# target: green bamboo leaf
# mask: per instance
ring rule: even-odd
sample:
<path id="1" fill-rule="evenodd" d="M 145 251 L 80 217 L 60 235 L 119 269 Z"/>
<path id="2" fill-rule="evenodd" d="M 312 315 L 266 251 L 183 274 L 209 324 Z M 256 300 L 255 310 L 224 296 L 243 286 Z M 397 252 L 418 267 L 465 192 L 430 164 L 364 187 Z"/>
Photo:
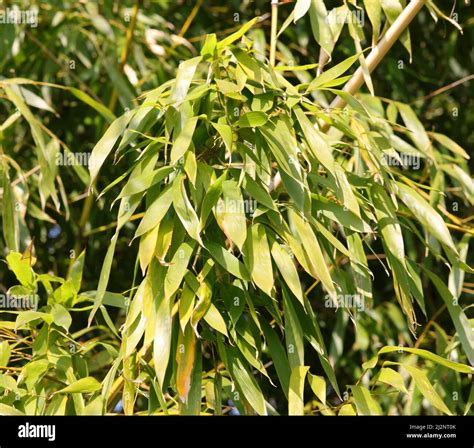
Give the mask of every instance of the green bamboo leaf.
<path id="1" fill-rule="evenodd" d="M 443 401 L 429 380 L 425 372 L 415 367 L 405 364 L 401 365 L 409 372 L 413 379 L 417 387 L 425 398 L 436 408 L 442 412 L 448 415 L 453 415 L 449 409 Z"/>
<path id="2" fill-rule="evenodd" d="M 324 216 L 341 225 L 355 232 L 368 233 L 372 232 L 370 225 L 350 210 L 334 202 L 329 200 L 322 196 L 316 194 L 312 194 L 312 204 L 313 210 L 320 213 Z"/>
<path id="3" fill-rule="evenodd" d="M 289 253 L 275 240 L 271 246 L 271 253 L 280 272 L 287 285 L 303 306 L 304 306 L 303 293 L 298 273 L 293 260 Z"/>
<path id="4" fill-rule="evenodd" d="M 288 397 L 289 409 L 289 415 L 304 415 L 304 397 L 303 397 L 305 377 L 310 367 L 304 366 L 295 366 L 292 371 L 290 379 L 289 393 Z"/>
<path id="5" fill-rule="evenodd" d="M 403 378 L 400 373 L 390 368 L 382 368 L 378 374 L 377 381 L 379 381 L 389 385 L 404 393 L 409 393 L 405 387 Z"/>
<path id="6" fill-rule="evenodd" d="M 88 326 L 90 326 L 92 322 L 94 316 L 97 311 L 102 303 L 106 290 L 112 266 L 113 258 L 118 237 L 117 231 L 112 238 L 111 238 L 101 270 L 99 278 L 99 282 L 96 293 L 96 296 L 94 300 L 94 306 L 89 316 L 88 321 Z"/>
<path id="7" fill-rule="evenodd" d="M 188 395 L 190 390 L 192 373 L 195 361 L 196 346 L 196 337 L 192 327 L 188 325 L 183 332 L 180 328 L 179 332 L 176 357 L 177 366 L 176 371 L 176 389 L 180 398 L 183 403 L 187 403 Z"/>
<path id="8" fill-rule="evenodd" d="M 222 193 L 222 186 L 227 176 L 227 172 L 224 172 L 219 178 L 212 182 L 206 193 L 202 202 L 200 216 L 200 223 L 201 229 L 205 228 L 208 218 L 211 212 L 213 207 L 216 205 L 218 200 Z"/>
<path id="9" fill-rule="evenodd" d="M 187 195 L 184 182 L 185 176 L 182 175 L 175 179 L 172 185 L 173 199 L 173 205 L 175 210 L 187 233 L 201 245 L 203 245 L 200 234 L 200 223 L 196 213 Z"/>
<path id="10" fill-rule="evenodd" d="M 377 42 L 379 37 L 382 19 L 382 9 L 381 0 L 364 0 L 363 3 L 368 16 L 372 26 L 372 46 L 375 46 Z"/>
<path id="11" fill-rule="evenodd" d="M 350 183 L 343 168 L 337 163 L 334 168 L 335 174 L 335 179 L 337 183 L 337 194 L 338 198 L 344 205 L 347 208 L 358 217 L 360 218 L 360 210 L 359 203 Z"/>
<path id="12" fill-rule="evenodd" d="M 289 214 L 294 225 L 309 263 L 310 272 L 313 277 L 321 280 L 321 282 L 329 294 L 334 297 L 336 293 L 329 271 L 320 246 L 316 236 L 313 231 L 309 223 L 302 218 L 294 211 L 290 209 Z"/>
<path id="13" fill-rule="evenodd" d="M 407 128 L 411 131 L 409 135 L 411 139 L 415 144 L 420 151 L 425 154 L 429 153 L 431 147 L 431 143 L 427 133 L 424 128 L 422 124 L 411 107 L 405 104 L 397 103 L 397 106 L 405 124 Z"/>
<path id="14" fill-rule="evenodd" d="M 125 197 L 144 192 L 160 182 L 171 173 L 174 171 L 174 167 L 164 166 L 150 172 L 142 172 L 140 175 L 132 177 L 130 179 L 115 200 L 121 199 Z"/>
<path id="15" fill-rule="evenodd" d="M 286 352 L 277 334 L 265 320 L 261 319 L 260 321 L 265 338 L 268 345 L 269 353 L 270 353 L 283 391 L 286 397 L 288 397 L 289 387 L 290 382 L 291 370 Z"/>
<path id="16" fill-rule="evenodd" d="M 133 115 L 132 113 L 128 113 L 114 120 L 110 126 L 98 142 L 93 149 L 89 159 L 89 168 L 91 183 L 96 179 L 100 169 L 113 148 L 118 139 L 122 136 L 127 126 Z"/>
<path id="17" fill-rule="evenodd" d="M 293 13 L 294 15 L 294 23 L 295 23 L 307 13 L 311 5 L 311 0 L 297 0 L 296 3 Z"/>
<path id="18" fill-rule="evenodd" d="M 92 393 L 97 391 L 101 389 L 101 383 L 97 381 L 94 377 L 86 377 L 78 380 L 69 385 L 55 393 L 65 394 L 74 393 Z"/>
<path id="19" fill-rule="evenodd" d="M 183 61 L 179 66 L 175 81 L 170 97 L 170 102 L 179 103 L 183 101 L 186 96 L 196 71 L 197 67 L 201 60 L 201 56 L 199 56 L 194 58 Z"/>
<path id="20" fill-rule="evenodd" d="M 376 365 L 378 361 L 378 357 L 383 354 L 395 352 L 404 352 L 411 353 L 417 355 L 441 365 L 448 368 L 458 372 L 465 373 L 474 373 L 474 368 L 463 364 L 448 360 L 427 350 L 407 347 L 399 346 L 385 346 L 379 350 L 376 356 L 370 360 L 363 364 L 363 368 L 366 369 L 372 368 Z"/>
<path id="21" fill-rule="evenodd" d="M 24 286 L 31 289 L 35 289 L 35 275 L 33 270 L 31 266 L 32 262 L 31 258 L 29 256 L 25 256 L 20 253 L 11 251 L 7 256 L 6 259 L 9 267 L 13 272 L 20 283 Z"/>
<path id="22" fill-rule="evenodd" d="M 173 184 L 166 186 L 160 194 L 148 208 L 145 213 L 135 233 L 134 238 L 140 237 L 154 228 L 162 221 L 169 209 L 173 200 Z"/>
<path id="23" fill-rule="evenodd" d="M 239 185 L 232 180 L 222 182 L 222 188 L 223 198 L 216 203 L 215 213 L 216 219 L 220 227 L 228 239 L 234 243 L 242 251 L 243 246 L 247 237 L 247 229 L 245 213 L 245 205 Z"/>
<path id="24" fill-rule="evenodd" d="M 78 293 L 81 288 L 84 267 L 85 257 L 85 250 L 83 250 L 78 257 L 71 262 L 70 270 L 69 271 L 68 276 L 71 280 L 75 290 Z"/>
<path id="25" fill-rule="evenodd" d="M 358 415 L 382 415 L 381 409 L 378 403 L 374 399 L 370 393 L 368 389 L 362 386 L 350 386 L 353 396 L 354 402 L 356 406 Z"/>
<path id="26" fill-rule="evenodd" d="M 462 290 L 464 284 L 465 272 L 461 267 L 460 264 L 452 266 L 452 267 L 448 280 L 448 288 L 452 295 L 457 299 L 461 296 Z M 461 240 L 458 244 L 458 248 L 460 256 L 460 260 L 465 263 L 469 252 L 469 248 L 471 237 L 472 236 L 468 234 L 464 234 Z"/>
<path id="27" fill-rule="evenodd" d="M 195 116 L 186 119 L 181 130 L 179 132 L 174 141 L 171 149 L 171 153 L 170 158 L 172 164 L 176 164 L 184 155 L 189 148 L 191 144 L 194 132 L 198 121 L 200 117 L 199 116 Z"/>
<path id="28" fill-rule="evenodd" d="M 286 347 L 290 366 L 292 370 L 296 367 L 304 365 L 304 334 L 303 329 L 291 299 L 283 288 L 283 302 L 284 308 L 285 330 Z"/>
<path id="29" fill-rule="evenodd" d="M 0 366 L 4 366 L 4 367 L 8 366 L 11 354 L 11 349 L 9 344 L 8 341 L 4 340 L 5 341 L 0 342 Z"/>
<path id="30" fill-rule="evenodd" d="M 252 179 L 249 175 L 246 175 L 243 181 L 243 189 L 253 197 L 260 204 L 272 210 L 277 211 L 276 206 L 271 196 L 266 188 L 262 185 L 256 181 Z"/>
<path id="31" fill-rule="evenodd" d="M 186 326 L 186 325 L 191 317 L 194 307 L 195 294 L 191 288 L 186 284 L 185 284 L 182 291 L 179 303 L 179 317 L 181 329 L 183 332 Z"/>
<path id="32" fill-rule="evenodd" d="M 411 188 L 397 181 L 397 193 L 400 198 L 413 214 L 416 218 L 432 235 L 456 254 L 457 254 L 457 250 L 455 246 L 450 233 L 445 223 L 439 214 L 433 209 L 429 203 L 425 201 L 423 197 Z"/>
<path id="33" fill-rule="evenodd" d="M 347 235 L 347 240 L 351 262 L 351 266 L 354 276 L 354 283 L 358 293 L 359 294 L 367 299 L 370 308 L 373 299 L 371 271 L 369 270 L 367 258 L 363 248 L 362 239 L 359 234 L 353 233 Z"/>
<path id="34" fill-rule="evenodd" d="M 434 137 L 435 141 L 436 140 L 443 146 L 452 152 L 461 156 L 466 159 L 470 159 L 470 157 L 464 149 L 450 138 L 442 134 L 441 134 L 433 132 L 429 134 Z"/>
<path id="35" fill-rule="evenodd" d="M 51 314 L 42 312 L 27 310 L 29 311 L 24 311 L 18 314 L 17 318 L 15 322 L 15 331 L 20 328 L 23 328 L 27 324 L 35 320 L 40 319 L 50 325 L 53 321 L 53 317 Z"/>
<path id="36" fill-rule="evenodd" d="M 11 406 L 1 403 L 0 404 L 0 416 L 24 416 L 25 414 L 19 410 Z"/>
<path id="37" fill-rule="evenodd" d="M 194 367 L 192 371 L 191 380 L 190 390 L 189 390 L 187 402 L 183 404 L 181 411 L 181 415 L 199 415 L 201 411 L 202 389 L 202 351 L 200 342 L 195 344 Z"/>
<path id="38" fill-rule="evenodd" d="M 353 406 L 354 405 L 348 404 L 344 405 L 343 405 L 339 411 L 338 416 L 356 416 L 357 414 Z"/>
<path id="39" fill-rule="evenodd" d="M 452 320 L 457 332 L 460 341 L 468 359 L 471 365 L 474 366 L 474 333 L 468 318 L 458 303 L 458 301 L 449 290 L 445 283 L 435 274 L 428 270 L 425 271 L 435 286 L 447 307 Z M 470 368 L 471 372 L 474 372 L 474 368 Z"/>
<path id="40" fill-rule="evenodd" d="M 102 115 L 109 123 L 113 122 L 116 118 L 113 112 L 104 105 L 100 103 L 91 97 L 83 91 L 75 88 L 71 87 L 67 89 L 77 98 L 94 109 Z"/>
<path id="41" fill-rule="evenodd" d="M 311 122 L 301 108 L 295 108 L 294 112 L 300 125 L 309 148 L 318 161 L 325 167 L 328 172 L 334 175 L 334 160 L 330 146 L 326 141 L 320 132 Z"/>
<path id="42" fill-rule="evenodd" d="M 252 279 L 258 287 L 268 295 L 270 296 L 273 288 L 274 282 L 273 272 L 270 251 L 264 226 L 260 224 L 254 224 L 251 228 L 247 242 L 249 270 L 251 273 Z"/>
<path id="43" fill-rule="evenodd" d="M 217 38 L 215 33 L 212 33 L 207 35 L 203 45 L 200 53 L 203 59 L 204 60 L 205 60 L 213 56 L 217 45 Z"/>
<path id="44" fill-rule="evenodd" d="M 308 381 L 312 390 L 318 399 L 325 405 L 326 405 L 326 383 L 324 379 L 324 377 L 315 375 L 308 373 Z"/>
<path id="45" fill-rule="evenodd" d="M 334 47 L 334 40 L 328 18 L 328 13 L 323 0 L 311 0 L 309 11 L 311 26 L 314 38 L 317 42 L 326 52 L 330 56 Z"/>
<path id="46" fill-rule="evenodd" d="M 233 135 L 232 128 L 228 124 L 222 123 L 215 123 L 211 122 L 212 126 L 217 130 L 223 141 L 227 150 L 227 151 L 231 152 L 232 151 L 233 141 Z"/>
<path id="47" fill-rule="evenodd" d="M 242 362 L 235 349 L 229 347 L 226 351 L 232 378 L 234 379 L 246 399 L 255 411 L 260 415 L 267 415 L 266 409 L 265 400 L 262 392 L 252 373 L 248 371 Z"/>
<path id="48" fill-rule="evenodd" d="M 197 329 L 198 324 L 202 318 L 206 315 L 211 305 L 212 293 L 212 286 L 206 281 L 200 283 L 198 282 L 194 291 L 198 299 L 198 300 L 193 310 L 191 318 L 191 324 L 195 332 L 199 336 Z M 216 316 L 215 315 L 211 315 L 211 319 Z M 220 321 L 216 324 L 219 325 Z"/>
<path id="49" fill-rule="evenodd" d="M 371 190 L 371 195 L 379 225 L 379 229 L 389 252 L 405 266 L 405 255 L 404 242 L 401 227 L 397 218 L 394 205 L 392 201 L 382 186 L 378 184 L 374 184 Z"/>
<path id="50" fill-rule="evenodd" d="M 171 349 L 172 327 L 172 317 L 171 310 L 172 304 L 171 299 L 163 296 L 155 300 L 155 312 L 156 316 L 155 321 L 155 332 L 153 344 L 153 356 L 154 366 L 158 382 L 161 388 L 163 388 L 165 376 L 169 361 Z"/>
<path id="51" fill-rule="evenodd" d="M 228 272 L 234 276 L 242 280 L 246 281 L 250 281 L 250 275 L 244 265 L 232 254 L 219 245 L 215 243 L 211 242 L 206 242 L 206 248 L 215 261 L 216 261 Z"/>
<path id="52" fill-rule="evenodd" d="M 332 81 L 343 74 L 359 59 L 360 55 L 356 54 L 346 59 L 342 62 L 329 69 L 321 74 L 310 83 L 307 89 L 307 93 L 311 92 L 320 88 L 327 84 L 328 82 Z"/>
<path id="53" fill-rule="evenodd" d="M 195 246 L 195 242 L 183 242 L 176 251 L 171 261 L 165 277 L 164 290 L 166 298 L 169 298 L 177 292 L 187 270 L 187 268 Z"/>
<path id="54" fill-rule="evenodd" d="M 228 336 L 227 330 L 227 326 L 221 314 L 214 304 L 210 303 L 206 313 L 203 318 L 210 326 L 224 335 Z"/>
<path id="55" fill-rule="evenodd" d="M 236 32 L 230 35 L 221 41 L 217 43 L 217 50 L 221 50 L 225 49 L 231 44 L 242 37 L 259 19 L 260 18 L 256 17 L 245 24 Z"/>
<path id="56" fill-rule="evenodd" d="M 3 176 L 3 186 L 2 209 L 2 222 L 3 234 L 6 245 L 11 251 L 19 251 L 19 233 L 18 218 L 15 205 L 16 203 L 14 192 L 11 186 L 10 179 L 6 168 L 4 169 Z"/>
<path id="57" fill-rule="evenodd" d="M 239 118 L 236 125 L 242 128 L 251 127 L 259 127 L 264 125 L 268 121 L 269 117 L 265 112 L 257 111 L 252 111 L 246 113 Z"/>

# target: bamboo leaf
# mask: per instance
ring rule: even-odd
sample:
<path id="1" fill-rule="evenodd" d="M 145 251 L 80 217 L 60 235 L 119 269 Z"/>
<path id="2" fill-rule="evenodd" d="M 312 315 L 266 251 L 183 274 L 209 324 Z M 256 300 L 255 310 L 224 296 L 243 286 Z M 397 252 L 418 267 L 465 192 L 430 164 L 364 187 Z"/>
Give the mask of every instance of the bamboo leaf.
<path id="1" fill-rule="evenodd" d="M 221 314 L 214 304 L 210 303 L 208 310 L 204 316 L 204 320 L 213 328 L 221 333 L 226 336 L 228 336 L 226 323 L 223 318 Z"/>
<path id="2" fill-rule="evenodd" d="M 93 377 L 85 377 L 87 378 L 82 378 L 78 380 L 64 388 L 59 390 L 57 393 L 67 394 L 72 393 L 90 393 L 95 392 L 101 389 L 101 384 Z"/>
<path id="3" fill-rule="evenodd" d="M 312 92 L 326 85 L 343 74 L 357 61 L 360 56 L 361 55 L 357 54 L 346 59 L 340 63 L 329 69 L 321 74 L 310 83 L 307 89 L 307 93 Z"/>
<path id="4" fill-rule="evenodd" d="M 271 254 L 277 266 L 287 285 L 303 306 L 304 306 L 303 293 L 298 273 L 293 260 L 289 253 L 275 240 L 271 246 Z"/>
<path id="5" fill-rule="evenodd" d="M 174 85 L 170 96 L 170 100 L 175 103 L 181 103 L 186 96 L 190 86 L 195 74 L 197 67 L 201 60 L 201 56 L 199 56 L 194 58 L 183 61 L 179 66 Z"/>
<path id="6" fill-rule="evenodd" d="M 267 114 L 263 112 L 259 111 L 251 111 L 253 112 L 248 112 L 241 116 L 237 122 L 237 125 L 242 128 L 251 127 L 258 127 L 262 126 L 267 122 L 269 118 Z"/>
<path id="7" fill-rule="evenodd" d="M 216 261 L 228 272 L 232 275 L 242 280 L 246 281 L 250 281 L 250 275 L 245 267 L 234 255 L 227 251 L 222 247 L 215 243 L 211 242 L 206 242 L 206 248 L 215 261 Z"/>
<path id="8" fill-rule="evenodd" d="M 121 137 L 133 115 L 132 113 L 121 116 L 113 121 L 113 122 L 93 149 L 89 161 L 89 167 L 91 182 L 92 184 L 97 176 L 103 164 L 113 148 L 118 139 Z"/>
<path id="9" fill-rule="evenodd" d="M 247 242 L 249 267 L 251 273 L 252 279 L 258 287 L 268 295 L 271 296 L 274 282 L 272 265 L 270 251 L 266 235 L 265 228 L 259 224 L 254 224 L 251 229 Z"/>
<path id="10" fill-rule="evenodd" d="M 423 198 L 423 197 L 411 188 L 401 183 L 397 182 L 397 193 L 400 198 L 410 210 L 416 218 L 432 235 L 456 254 L 457 254 L 457 250 L 455 246 L 449 231 L 445 223 L 441 217 Z"/>
<path id="11" fill-rule="evenodd" d="M 325 405 L 326 405 L 326 383 L 323 377 L 321 376 L 313 375 L 310 373 L 308 373 L 308 381 L 312 390 L 318 399 Z"/>
<path id="12" fill-rule="evenodd" d="M 385 367 L 381 369 L 376 380 L 384 383 L 389 385 L 404 393 L 408 393 L 408 392 L 404 384 L 403 378 L 400 373 L 390 368 Z"/>
<path id="13" fill-rule="evenodd" d="M 447 307 L 452 320 L 457 332 L 460 341 L 468 359 L 471 365 L 474 366 L 474 333 L 468 318 L 458 303 L 457 298 L 455 298 L 446 285 L 438 276 L 430 271 L 426 270 L 425 271 L 435 286 Z M 471 372 L 474 372 L 474 368 L 470 368 Z"/>
<path id="14" fill-rule="evenodd" d="M 256 412 L 260 415 L 266 415 L 266 407 L 263 394 L 254 377 L 246 368 L 235 351 L 229 349 L 227 356 L 230 367 L 231 374 L 234 379 L 241 390 L 245 398 Z"/>
<path id="15" fill-rule="evenodd" d="M 438 394 L 429 380 L 425 372 L 415 367 L 405 364 L 401 365 L 409 372 L 413 379 L 417 387 L 426 399 L 436 408 L 442 412 L 448 415 L 453 415 L 449 409 Z"/>
<path id="16" fill-rule="evenodd" d="M 173 205 L 175 210 L 187 233 L 201 245 L 203 245 L 200 234 L 200 224 L 196 213 L 187 195 L 184 182 L 184 174 L 175 179 L 172 185 L 173 199 Z"/>
<path id="17" fill-rule="evenodd" d="M 363 369 L 373 368 L 376 364 L 380 355 L 393 352 L 405 352 L 414 354 L 422 357 L 443 366 L 458 372 L 465 373 L 473 373 L 474 369 L 466 365 L 456 362 L 448 360 L 429 351 L 422 349 L 399 346 L 386 346 L 381 348 L 378 352 L 376 356 L 363 365 Z"/>
<path id="18" fill-rule="evenodd" d="M 351 386 L 351 390 L 353 394 L 354 402 L 357 409 L 357 415 L 382 415 L 381 409 L 378 403 L 374 399 L 370 393 L 368 389 L 362 386 Z"/>
<path id="19" fill-rule="evenodd" d="M 317 42 L 326 52 L 330 56 L 334 47 L 334 40 L 328 18 L 328 13 L 323 0 L 311 0 L 309 10 L 311 26 L 314 38 Z"/>
<path id="20" fill-rule="evenodd" d="M 290 379 L 290 383 L 288 400 L 289 404 L 289 415 L 304 415 L 304 399 L 303 395 L 305 378 L 308 371 L 310 367 L 304 366 L 297 366 L 293 368 Z"/>
<path id="21" fill-rule="evenodd" d="M 223 199 L 217 202 L 215 213 L 216 219 L 220 227 L 228 239 L 234 243 L 242 251 L 243 246 L 247 237 L 247 229 L 245 213 L 245 205 L 240 188 L 236 182 L 232 180 L 222 182 Z"/>
<path id="22" fill-rule="evenodd" d="M 183 403 L 187 402 L 191 384 L 191 378 L 195 360 L 195 353 L 196 337 L 192 328 L 188 325 L 184 331 L 179 330 L 176 358 L 177 365 L 176 376 L 176 384 L 178 395 Z"/>

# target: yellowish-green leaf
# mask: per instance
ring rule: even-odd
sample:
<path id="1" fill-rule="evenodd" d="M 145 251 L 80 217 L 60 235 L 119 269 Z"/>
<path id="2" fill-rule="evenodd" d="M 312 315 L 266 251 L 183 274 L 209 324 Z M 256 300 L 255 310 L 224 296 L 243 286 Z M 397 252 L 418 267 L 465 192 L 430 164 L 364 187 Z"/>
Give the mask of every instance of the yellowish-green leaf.
<path id="1" fill-rule="evenodd" d="M 325 405 L 326 403 L 326 383 L 324 379 L 324 377 L 315 375 L 308 373 L 308 381 L 312 390 L 318 399 Z"/>
<path id="2" fill-rule="evenodd" d="M 60 390 L 56 393 L 63 393 L 61 394 L 72 393 L 92 393 L 97 391 L 101 389 L 101 384 L 93 377 L 86 377 L 80 379 Z"/>
<path id="3" fill-rule="evenodd" d="M 403 378 L 400 373 L 390 368 L 386 367 L 381 369 L 378 376 L 377 380 L 384 383 L 389 385 L 404 393 L 409 393 L 405 387 Z"/>
<path id="4" fill-rule="evenodd" d="M 251 231 L 248 238 L 248 257 L 252 279 L 258 287 L 268 295 L 270 296 L 273 288 L 274 281 L 271 257 L 265 230 L 262 224 L 255 224 L 251 227 Z"/>
<path id="5" fill-rule="evenodd" d="M 362 386 L 351 386 L 351 388 L 355 405 L 356 406 L 358 415 L 382 415 L 381 409 L 379 405 L 372 396 L 368 389 Z"/>
<path id="6" fill-rule="evenodd" d="M 429 380 L 425 372 L 415 367 L 406 364 L 402 364 L 404 368 L 408 371 L 414 380 L 415 384 L 422 394 L 435 408 L 448 415 L 453 415 L 449 409 L 443 401 Z"/>
<path id="7" fill-rule="evenodd" d="M 304 366 L 297 366 L 293 368 L 290 379 L 290 384 L 288 401 L 289 405 L 289 415 L 304 415 L 304 399 L 303 395 L 305 378 L 308 371 L 310 367 Z"/>

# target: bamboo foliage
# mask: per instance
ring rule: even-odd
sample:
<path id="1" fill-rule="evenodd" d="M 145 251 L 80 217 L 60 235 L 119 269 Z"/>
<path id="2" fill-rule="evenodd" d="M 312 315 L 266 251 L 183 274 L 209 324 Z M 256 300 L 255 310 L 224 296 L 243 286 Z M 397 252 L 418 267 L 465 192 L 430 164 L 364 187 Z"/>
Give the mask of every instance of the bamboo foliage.
<path id="1" fill-rule="evenodd" d="M 0 88 L 11 113 L 0 127 L 0 141 L 4 150 L 2 133 L 21 119 L 31 135 L 37 168 L 29 177 L 8 153 L 1 151 L 2 227 L 9 275 L 16 279 L 8 294 L 38 299 L 36 310 L 13 310 L 14 319 L 0 319 L 0 414 L 82 415 L 121 412 L 128 414 L 274 414 L 373 415 L 420 412 L 422 406 L 435 415 L 469 413 L 473 399 L 451 400 L 453 388 L 465 390 L 474 372 L 474 342 L 469 310 L 461 296 L 465 277 L 473 273 L 466 260 L 472 228 L 445 208 L 446 184 L 453 185 L 457 201 L 473 206 L 474 196 L 467 151 L 447 136 L 426 129 L 410 105 L 373 95 L 373 58 L 364 56 L 364 28 L 347 17 L 362 10 L 370 20 L 373 44 L 396 39 L 411 53 L 412 44 L 406 26 L 391 34 L 406 4 L 398 1 L 346 2 L 330 11 L 322 0 L 297 0 L 288 20 L 280 28 L 279 37 L 291 23 L 307 19 L 320 52 L 317 76 L 309 75 L 316 65 L 287 66 L 285 48 L 277 39 L 278 4 L 274 2 L 268 61 L 252 39 L 261 19 L 255 18 L 223 37 L 207 33 L 199 52 L 189 50 L 174 71 L 174 59 L 168 69 L 175 76 L 146 90 L 125 80 L 128 52 L 139 52 L 133 43 L 134 32 L 145 24 L 138 1 L 117 68 L 100 65 L 114 83 L 108 107 L 90 91 L 20 78 L 0 79 Z M 90 195 L 81 215 L 78 246 L 85 242 L 91 210 L 114 215 L 114 220 L 96 231 L 111 231 L 106 247 L 88 246 L 87 257 L 101 258 L 101 270 L 94 276 L 95 290 L 81 290 L 88 271 L 86 253 L 74 254 L 67 275 L 43 274 L 28 238 L 27 216 L 56 225 L 51 209 L 68 215 L 70 201 L 64 190 L 67 176 L 54 160 L 71 149 L 45 126 L 37 109 L 55 113 L 39 94 L 41 89 L 65 90 L 98 117 L 94 125 L 101 128 L 86 167 L 74 164 L 70 173 Z M 124 241 L 135 266 L 128 289 L 119 293 L 112 280 Z M 331 58 L 346 23 L 355 53 L 339 62 Z M 449 317 L 453 330 L 449 335 L 430 313 L 433 295 Z M 361 353 L 361 365 L 346 375 L 347 351 Z M 104 22 L 90 19 L 108 46 L 113 40 Z M 181 39 L 203 4 L 199 1 L 181 31 Z M 377 294 L 380 271 L 388 295 Z M 432 351 L 419 346 L 428 339 L 437 341 Z M 285 405 L 273 401 L 275 390 L 279 391 Z M 370 93 L 356 93 L 364 81 Z M 370 348 L 369 335 L 373 333 L 378 342 Z M 440 15 L 436 5 L 426 2 L 431 11 Z M 146 42 L 157 55 L 159 44 Z M 452 380 L 446 388 L 440 387 L 447 376 Z M 326 98 L 337 98 L 329 109 Z M 144 76 L 147 64 L 137 64 Z M 355 339 L 349 350 L 347 338 Z"/>

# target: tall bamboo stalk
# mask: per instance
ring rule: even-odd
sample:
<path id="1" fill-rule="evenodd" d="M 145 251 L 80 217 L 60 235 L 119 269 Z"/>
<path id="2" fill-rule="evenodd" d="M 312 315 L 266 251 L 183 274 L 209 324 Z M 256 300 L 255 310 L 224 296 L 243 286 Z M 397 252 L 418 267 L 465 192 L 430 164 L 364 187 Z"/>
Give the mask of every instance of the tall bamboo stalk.
<path id="1" fill-rule="evenodd" d="M 366 60 L 367 66 L 370 73 L 375 69 L 390 49 L 409 25 L 420 10 L 425 5 L 425 0 L 412 0 L 397 18 L 393 24 L 379 41 L 375 48 L 370 53 Z M 355 94 L 364 82 L 364 77 L 362 68 L 360 66 L 342 90 L 352 95 Z M 347 103 L 339 96 L 332 101 L 330 108 L 343 108 Z"/>

